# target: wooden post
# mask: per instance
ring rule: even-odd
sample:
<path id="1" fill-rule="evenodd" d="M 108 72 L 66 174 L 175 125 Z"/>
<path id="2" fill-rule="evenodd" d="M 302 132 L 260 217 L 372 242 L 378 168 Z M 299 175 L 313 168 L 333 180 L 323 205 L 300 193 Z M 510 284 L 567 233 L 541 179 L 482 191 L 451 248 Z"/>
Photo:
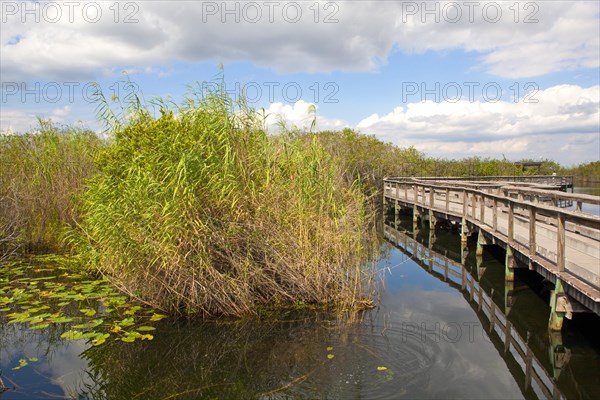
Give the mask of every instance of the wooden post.
<path id="1" fill-rule="evenodd" d="M 482 280 L 480 279 L 482 278 L 486 268 L 483 265 L 483 257 L 476 257 L 476 264 L 477 274 L 478 280 Z"/>
<path id="2" fill-rule="evenodd" d="M 469 294 L 470 294 L 469 298 L 470 300 L 468 301 L 472 302 L 473 301 L 474 293 L 474 279 L 471 275 L 471 279 L 469 281 L 469 288 L 470 286 Z"/>
<path id="3" fill-rule="evenodd" d="M 509 313 L 510 313 L 513 303 L 514 283 L 514 281 L 505 280 L 504 304 L 505 308 L 504 310 L 504 314 L 508 317 Z"/>
<path id="4" fill-rule="evenodd" d="M 478 234 L 477 247 L 476 252 L 476 256 L 481 257 L 483 254 L 483 246 L 487 244 L 483 229 L 480 228 Z"/>
<path id="5" fill-rule="evenodd" d="M 432 249 L 434 244 L 436 240 L 435 231 L 435 229 L 430 229 L 429 231 L 428 244 L 430 249 Z M 435 222 L 434 225 L 435 227 Z M 431 216 L 430 217 L 431 219 Z"/>
<path id="6" fill-rule="evenodd" d="M 514 281 L 514 261 L 513 250 L 511 246 L 507 243 L 506 247 L 505 262 L 505 280 L 508 281 Z"/>
<path id="7" fill-rule="evenodd" d="M 419 187 L 416 183 L 414 186 L 414 202 L 415 208 L 418 203 L 418 195 Z"/>
<path id="8" fill-rule="evenodd" d="M 530 257 L 534 257 L 537 253 L 536 234 L 536 210 L 534 206 L 530 206 L 529 209 L 529 253 Z"/>
<path id="9" fill-rule="evenodd" d="M 475 193 L 472 195 L 471 202 L 471 216 L 473 219 L 474 220 L 476 219 L 476 215 L 475 213 L 477 200 L 477 196 Z"/>
<path id="10" fill-rule="evenodd" d="M 480 217 L 479 219 L 482 225 L 485 224 L 485 199 L 484 195 L 481 195 L 480 208 Z"/>
<path id="11" fill-rule="evenodd" d="M 508 227 L 506 248 L 505 267 L 505 280 L 510 281 L 514 281 L 514 261 L 512 245 L 514 238 L 514 206 L 511 200 L 508 200 Z"/>
<path id="12" fill-rule="evenodd" d="M 432 252 L 430 251 L 427 258 L 429 261 L 428 267 L 428 271 L 431 272 L 433 271 L 433 266 L 436 258 L 432 257 Z"/>
<path id="13" fill-rule="evenodd" d="M 576 211 L 578 212 L 582 212 L 582 201 L 577 201 L 576 204 Z"/>
<path id="14" fill-rule="evenodd" d="M 506 354 L 509 352 L 511 343 L 512 336 L 511 329 L 511 324 L 507 317 L 506 319 L 506 323 L 504 335 L 505 335 L 504 352 Z"/>
<path id="15" fill-rule="evenodd" d="M 404 199 L 407 200 L 408 200 L 408 185 L 406 184 L 404 184 Z"/>
<path id="16" fill-rule="evenodd" d="M 448 281 L 448 271 L 449 265 L 448 260 L 446 257 L 444 260 L 444 281 Z"/>
<path id="17" fill-rule="evenodd" d="M 430 231 L 435 232 L 435 228 L 437 220 L 434 214 L 433 210 L 430 209 L 429 212 L 429 225 Z"/>
<path id="18" fill-rule="evenodd" d="M 413 207 L 413 216 L 412 220 L 413 224 L 413 236 L 416 240 L 416 236 L 418 232 L 418 224 L 419 212 L 416 204 L 414 204 Z"/>
<path id="19" fill-rule="evenodd" d="M 558 216 L 558 220 L 557 243 L 557 267 L 560 272 L 564 272 L 565 268 L 565 214 L 559 213 Z"/>
<path id="20" fill-rule="evenodd" d="M 561 331 L 565 312 L 557 311 L 558 300 L 560 296 L 565 296 L 564 284 L 560 278 L 556 277 L 555 285 L 555 289 L 551 293 L 550 304 L 551 310 L 549 320 L 549 329 L 552 331 Z"/>
<path id="21" fill-rule="evenodd" d="M 395 198 L 398 199 L 399 199 L 400 195 L 399 197 L 399 183 L 397 182 L 395 182 Z"/>
<path id="22" fill-rule="evenodd" d="M 561 332 L 550 332 L 550 346 L 549 353 L 553 372 L 554 384 L 553 399 L 558 399 L 561 397 L 557 395 L 558 391 L 556 387 L 556 383 L 560 377 L 562 371 L 567 365 L 571 357 L 571 351 L 564 346 Z"/>
<path id="23" fill-rule="evenodd" d="M 434 200 L 435 192 L 435 191 L 433 187 L 430 187 L 430 196 L 429 201 L 430 209 L 432 209 L 434 208 L 435 198 Z"/>
<path id="24" fill-rule="evenodd" d="M 528 333 L 527 342 L 526 346 L 527 350 L 525 362 L 526 363 L 525 370 L 525 390 L 526 392 L 529 388 L 531 384 L 531 378 L 533 367 L 532 363 L 533 359 L 533 356 L 532 351 L 528 342 L 529 342 L 529 331 Z"/>
<path id="25" fill-rule="evenodd" d="M 463 219 L 467 216 L 468 200 L 468 195 L 466 190 L 463 190 L 462 202 L 463 208 Z"/>
<path id="26" fill-rule="evenodd" d="M 496 230 L 497 232 L 497 223 L 498 205 L 497 200 L 494 196 L 493 203 L 493 212 L 492 219 L 493 217 L 492 226 L 495 232 Z"/>
<path id="27" fill-rule="evenodd" d="M 507 244 L 511 245 L 514 239 L 514 206 L 512 201 L 508 199 L 508 225 L 507 238 L 508 242 Z"/>
<path id="28" fill-rule="evenodd" d="M 445 193 L 446 196 L 445 201 L 445 210 L 447 214 L 449 211 L 449 199 L 450 193 L 449 188 L 446 188 Z"/>
<path id="29" fill-rule="evenodd" d="M 496 318 L 496 305 L 494 301 L 493 300 L 493 296 L 494 292 L 492 288 L 490 299 L 490 322 L 489 333 L 491 333 L 494 331 Z"/>

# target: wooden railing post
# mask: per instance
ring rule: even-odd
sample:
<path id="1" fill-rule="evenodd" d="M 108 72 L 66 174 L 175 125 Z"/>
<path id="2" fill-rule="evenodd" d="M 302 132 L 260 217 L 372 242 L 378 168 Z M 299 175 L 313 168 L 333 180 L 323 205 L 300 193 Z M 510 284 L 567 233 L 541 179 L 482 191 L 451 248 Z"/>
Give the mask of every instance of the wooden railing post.
<path id="1" fill-rule="evenodd" d="M 514 239 L 514 206 L 512 200 L 508 199 L 508 230 L 507 232 L 508 244 L 511 245 Z"/>
<path id="2" fill-rule="evenodd" d="M 558 222 L 557 241 L 557 267 L 560 272 L 565 271 L 565 215 L 559 212 L 557 218 Z"/>
<path id="3" fill-rule="evenodd" d="M 492 226 L 495 232 L 497 230 L 497 226 L 498 208 L 498 203 L 496 198 L 494 196 L 493 203 L 493 213 L 492 218 L 493 218 L 492 222 Z"/>
<path id="4" fill-rule="evenodd" d="M 525 390 L 528 390 L 531 384 L 532 373 L 533 369 L 533 354 L 529 344 L 529 339 L 530 335 L 528 331 L 526 346 L 527 350 L 525 360 L 525 381 L 524 386 L 525 384 Z"/>
<path id="5" fill-rule="evenodd" d="M 445 210 L 448 214 L 449 210 L 449 199 L 450 193 L 449 188 L 446 188 L 445 193 L 446 197 L 445 200 Z"/>
<path id="6" fill-rule="evenodd" d="M 435 198 L 434 200 L 435 193 L 435 191 L 434 187 L 430 187 L 430 193 L 429 204 L 431 209 L 435 208 L 434 207 Z"/>
<path id="7" fill-rule="evenodd" d="M 508 199 L 508 225 L 507 238 L 505 260 L 505 280 L 510 282 L 514 281 L 514 262 L 513 247 L 512 247 L 514 239 L 514 206 L 512 200 Z"/>
<path id="8" fill-rule="evenodd" d="M 529 209 L 529 253 L 531 257 L 535 256 L 537 251 L 536 236 L 536 209 L 534 206 L 530 206 Z"/>
<path id="9" fill-rule="evenodd" d="M 415 183 L 414 188 L 414 203 L 415 207 L 417 206 L 418 202 L 418 194 L 419 188 L 418 184 Z"/>
<path id="10" fill-rule="evenodd" d="M 485 224 L 485 196 L 483 195 L 481 195 L 480 208 L 480 222 L 483 224 Z"/>
<path id="11" fill-rule="evenodd" d="M 507 316 L 506 321 L 505 331 L 504 334 L 505 336 L 504 351 L 506 355 L 510 349 L 510 346 L 512 338 L 511 328 L 511 324 Z"/>

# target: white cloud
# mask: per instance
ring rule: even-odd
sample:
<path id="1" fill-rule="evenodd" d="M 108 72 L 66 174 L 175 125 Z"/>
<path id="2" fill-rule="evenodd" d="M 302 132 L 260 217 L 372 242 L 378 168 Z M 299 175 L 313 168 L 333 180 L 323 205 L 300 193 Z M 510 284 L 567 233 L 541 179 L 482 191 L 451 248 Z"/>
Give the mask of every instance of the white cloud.
<path id="1" fill-rule="evenodd" d="M 279 102 L 270 104 L 269 108 L 264 110 L 267 117 L 266 122 L 270 132 L 274 132 L 278 130 L 278 123 L 281 121 L 285 122 L 288 128 L 295 126 L 301 129 L 309 130 L 313 120 L 313 115 L 309 112 L 309 108 L 316 105 L 308 103 L 303 100 L 299 100 L 293 105 L 284 104 Z M 317 108 L 317 117 L 316 130 L 340 130 L 347 127 L 351 127 L 347 122 L 340 119 L 331 119 L 318 115 L 318 105 Z"/>
<path id="2" fill-rule="evenodd" d="M 66 106 L 52 109 L 37 109 L 34 111 L 26 111 L 18 109 L 3 107 L 0 108 L 0 132 L 5 133 L 9 132 L 18 133 L 23 133 L 31 131 L 38 127 L 37 117 L 51 120 L 56 123 L 67 123 L 72 122 L 68 119 L 71 113 L 71 106 L 67 105 Z"/>
<path id="3" fill-rule="evenodd" d="M 529 77 L 582 67 L 595 68 L 600 67 L 599 2 L 536 2 L 491 2 L 501 5 L 501 16 L 496 23 L 489 22 L 495 14 L 482 2 L 470 11 L 465 2 L 314 2 L 280 3 L 272 10 L 262 2 L 257 2 L 261 16 L 257 23 L 250 22 L 258 14 L 241 2 L 153 2 L 131 2 L 139 8 L 121 9 L 118 17 L 110 3 L 94 3 L 102 5 L 102 18 L 96 23 L 85 22 L 81 5 L 74 9 L 74 21 L 70 24 L 66 6 L 62 5 L 63 15 L 57 23 L 49 23 L 41 11 L 41 23 L 35 23 L 32 16 L 26 16 L 23 24 L 21 14 L 4 13 L 1 66 L 4 80 L 59 79 L 83 79 L 108 75 L 121 68 L 161 70 L 176 62 L 249 62 L 279 71 L 323 72 L 336 70 L 359 71 L 371 70 L 385 62 L 393 49 L 397 48 L 406 53 L 460 49 L 481 54 L 480 66 L 494 75 L 511 78 Z M 448 10 L 449 4 L 460 4 L 462 14 L 456 23 L 448 22 L 455 16 Z M 297 12 L 288 4 L 302 4 L 299 22 L 291 23 Z M 425 12 L 425 7 L 437 7 L 439 21 Z M 522 22 L 530 13 L 539 22 L 531 23 Z M 138 19 L 138 23 L 123 23 L 126 16 Z M 229 14 L 224 11 L 225 6 L 239 10 Z M 210 5 L 219 9 L 213 14 L 206 8 Z M 323 23 L 328 16 L 337 23 Z"/>
<path id="4" fill-rule="evenodd" d="M 554 158 L 566 163 L 573 163 L 600 159 L 600 86 L 585 88 L 573 85 L 560 85 L 538 92 L 535 97 L 538 103 L 511 102 L 505 101 L 495 103 L 475 101 L 444 102 L 438 103 L 430 101 L 409 104 L 405 107 L 398 107 L 386 115 L 372 115 L 359 122 L 356 127 L 364 133 L 374 134 L 383 140 L 402 146 L 413 146 L 429 154 L 448 157 L 459 157 L 476 154 L 500 157 L 504 154 L 510 154 L 516 157 Z"/>

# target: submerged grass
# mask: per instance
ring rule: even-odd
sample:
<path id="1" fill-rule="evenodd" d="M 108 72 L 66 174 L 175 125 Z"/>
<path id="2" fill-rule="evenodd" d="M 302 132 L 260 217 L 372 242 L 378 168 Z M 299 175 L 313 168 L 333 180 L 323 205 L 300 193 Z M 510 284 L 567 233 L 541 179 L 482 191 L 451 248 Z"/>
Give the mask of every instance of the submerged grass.
<path id="1" fill-rule="evenodd" d="M 358 309 L 368 304 L 372 288 L 373 271 L 362 262 L 368 246 L 370 213 L 359 185 L 346 180 L 337 160 L 329 156 L 315 138 L 308 140 L 292 130 L 273 137 L 266 133 L 258 114 L 241 102 L 235 103 L 222 88 L 201 97 L 192 92 L 182 106 L 169 111 L 161 102 L 161 116 L 155 119 L 136 97 L 128 109 L 128 118 L 114 125 L 114 141 L 99 155 L 98 174 L 88 182 L 88 189 L 82 199 L 82 222 L 71 240 L 90 265 L 100 271 L 126 293 L 169 313 L 207 316 L 253 314 L 264 305 L 287 305 L 294 304 L 333 305 L 342 309 Z"/>

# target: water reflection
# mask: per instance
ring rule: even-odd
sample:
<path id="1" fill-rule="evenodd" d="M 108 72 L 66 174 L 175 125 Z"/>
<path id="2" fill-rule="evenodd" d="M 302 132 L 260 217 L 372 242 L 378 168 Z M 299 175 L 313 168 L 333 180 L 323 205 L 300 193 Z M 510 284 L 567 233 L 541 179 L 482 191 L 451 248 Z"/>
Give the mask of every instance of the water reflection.
<path id="1" fill-rule="evenodd" d="M 548 333 L 549 310 L 548 303 L 551 285 L 533 271 L 517 270 L 514 282 L 506 282 L 504 278 L 503 250 L 494 246 L 487 247 L 482 257 L 475 257 L 475 242 L 462 249 L 456 234 L 437 230 L 434 234 L 424 227 L 414 226 L 410 218 L 401 218 L 394 221 L 388 221 L 386 228 L 386 237 L 410 254 L 414 254 L 420 265 L 432 275 L 461 291 L 464 297 L 475 311 L 499 353 L 503 357 L 524 396 L 534 398 L 600 398 L 600 391 L 597 384 L 597 377 L 600 370 L 600 342 L 597 333 L 600 328 L 600 319 L 594 314 L 576 314 L 573 320 L 566 323 L 561 333 Z M 430 247 L 437 253 L 428 253 Z"/>
<path id="2" fill-rule="evenodd" d="M 6 392 L 0 395 L 0 399 L 19 399 L 28 400 L 40 398 L 72 398 L 78 392 L 77 387 L 90 381 L 86 375 L 87 362 L 79 357 L 88 346 L 80 342 L 64 342 L 59 337 L 61 332 L 56 333 L 51 330 L 32 331 L 24 329 L 17 325 L 7 325 L 3 320 L 0 326 L 0 369 L 5 387 L 10 389 Z M 19 363 L 20 358 L 28 361 L 29 365 L 17 370 L 13 370 Z"/>
<path id="3" fill-rule="evenodd" d="M 59 333 L 46 330 L 28 331 L 17 325 L 0 324 L 0 367 L 5 385 L 18 388 L 0 395 L 1 400 L 43 398 L 114 399 L 184 399 L 207 398 L 245 399 L 320 398 L 362 398 L 366 399 L 427 398 L 600 398 L 597 380 L 600 362 L 599 328 L 597 318 L 580 316 L 566 322 L 562 334 L 550 336 L 547 331 L 549 293 L 545 283 L 529 271 L 517 271 L 514 284 L 506 286 L 501 254 L 486 250 L 481 258 L 475 257 L 472 245 L 462 249 L 459 236 L 442 231 L 430 232 L 426 227 L 412 232 L 412 221 L 399 220 L 399 227 L 388 221 L 387 236 L 395 245 L 384 243 L 388 255 L 379 265 L 382 281 L 378 307 L 362 314 L 358 320 L 350 320 L 326 313 L 290 312 L 250 319 L 201 322 L 160 321 L 153 341 L 129 343 L 112 340 L 99 347 L 92 347 L 83 342 L 64 342 Z M 19 370 L 12 370 L 21 357 L 35 357 L 40 359 Z"/>

